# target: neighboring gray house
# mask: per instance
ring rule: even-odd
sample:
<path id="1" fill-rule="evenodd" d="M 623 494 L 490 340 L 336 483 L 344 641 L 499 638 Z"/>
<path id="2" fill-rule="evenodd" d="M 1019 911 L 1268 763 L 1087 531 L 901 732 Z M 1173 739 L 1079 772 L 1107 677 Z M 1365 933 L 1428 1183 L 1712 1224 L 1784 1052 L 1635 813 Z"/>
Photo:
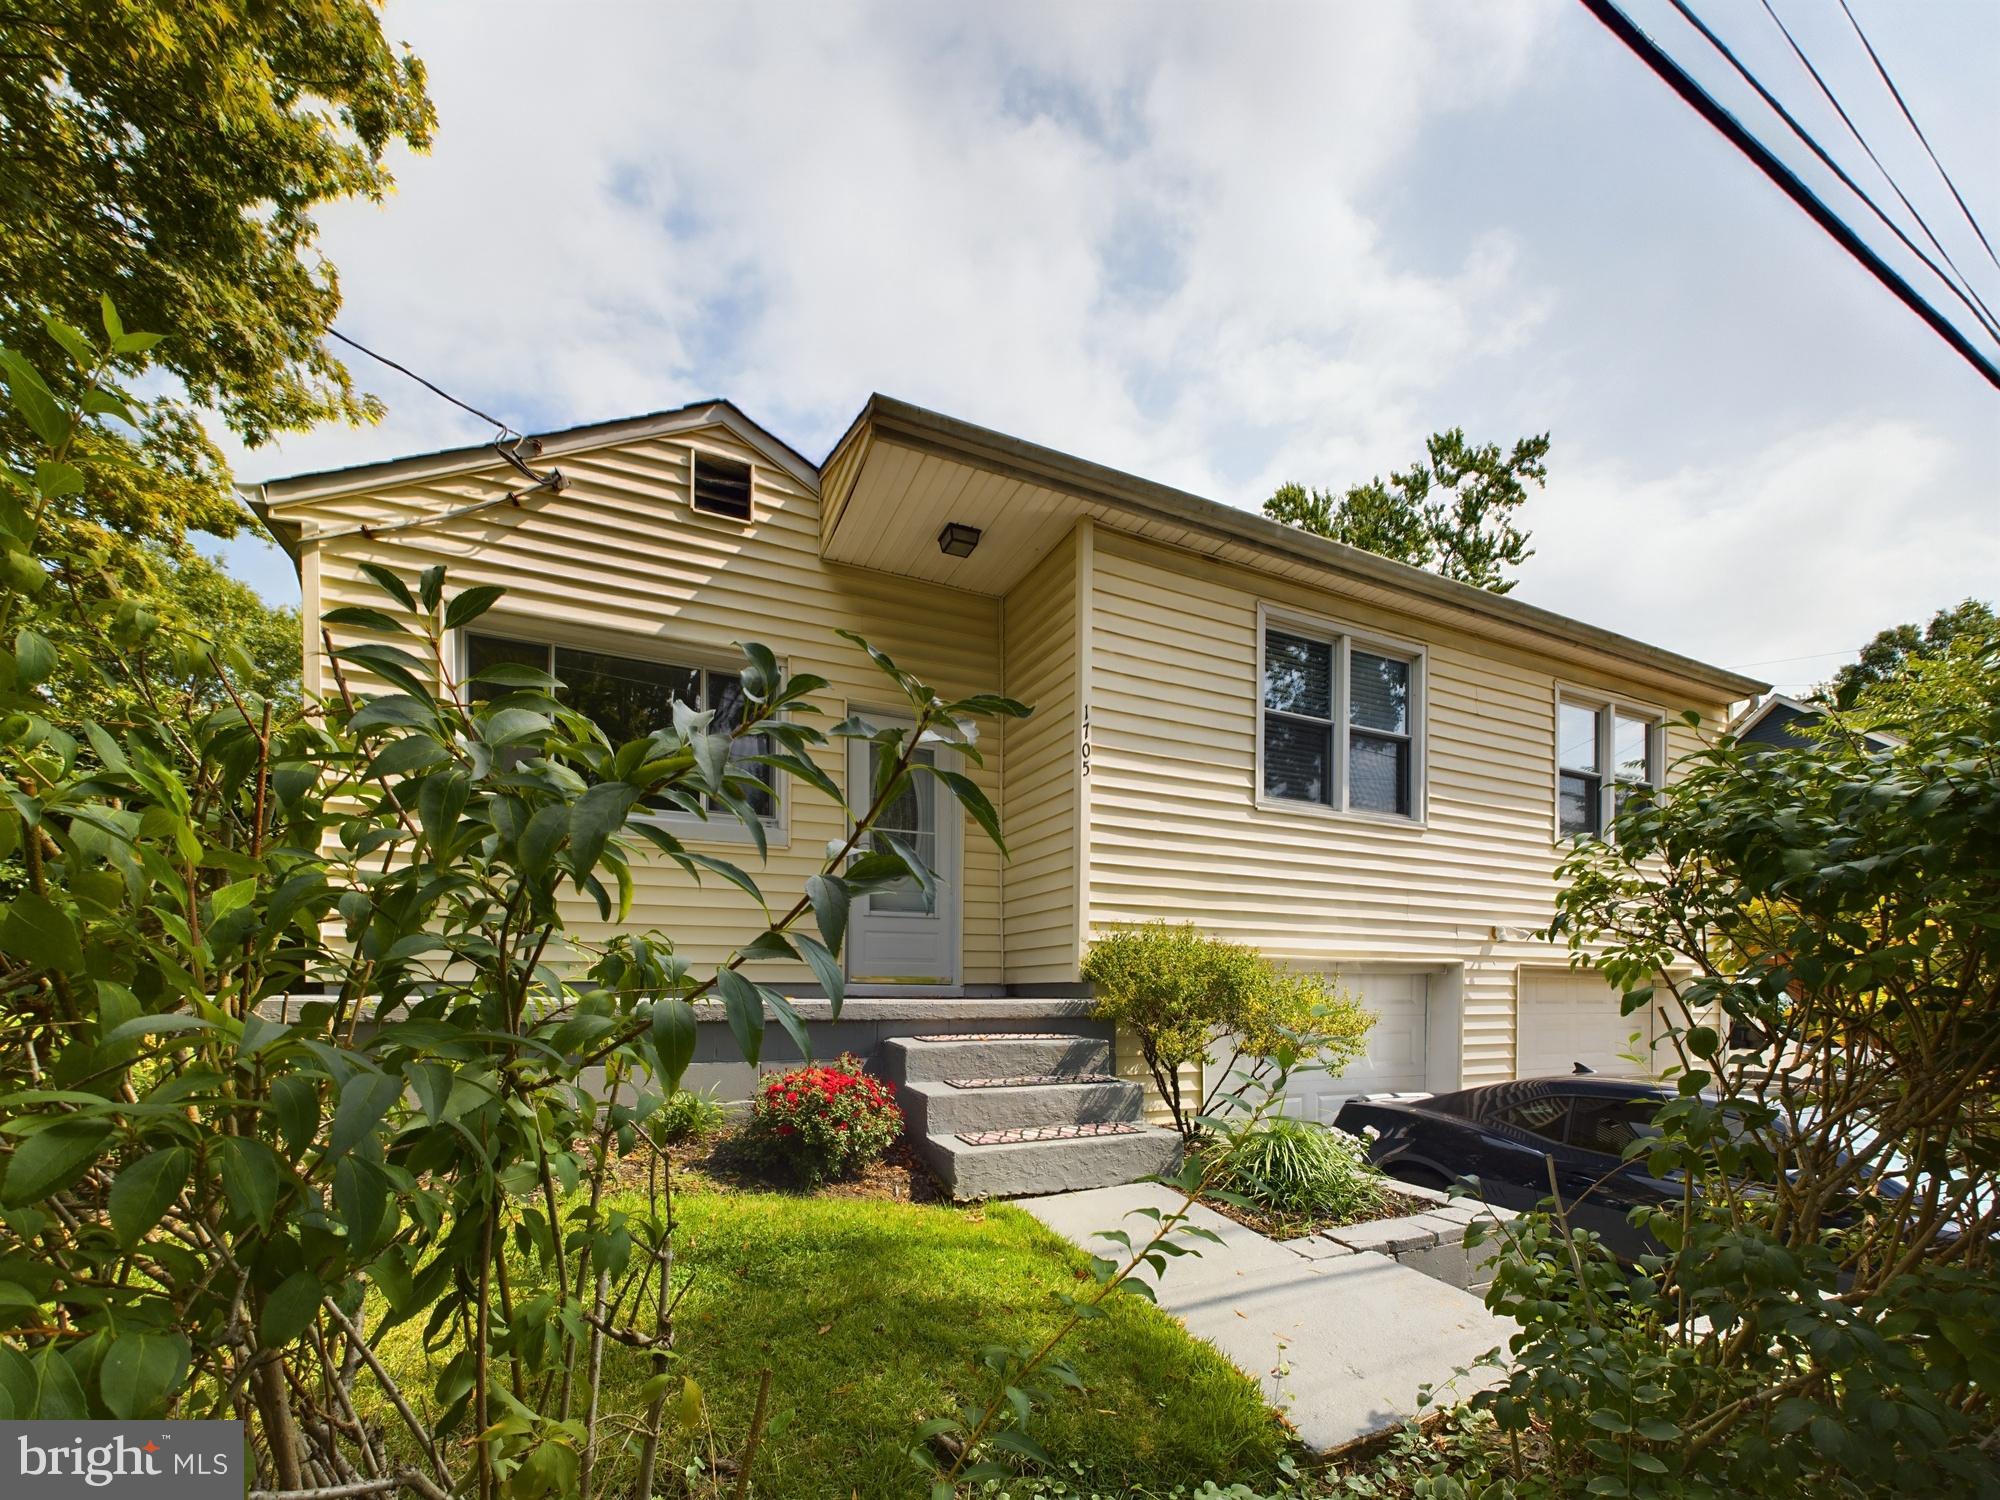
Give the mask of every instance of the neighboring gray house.
<path id="1" fill-rule="evenodd" d="M 1732 722 L 1728 730 L 1740 743 L 1778 748 L 1811 748 L 1819 745 L 1818 730 L 1828 717 L 1825 707 L 1773 693 L 1755 702 Z M 1877 732 L 1866 732 L 1863 737 L 1876 749 L 1886 749 L 1899 742 L 1895 737 Z"/>

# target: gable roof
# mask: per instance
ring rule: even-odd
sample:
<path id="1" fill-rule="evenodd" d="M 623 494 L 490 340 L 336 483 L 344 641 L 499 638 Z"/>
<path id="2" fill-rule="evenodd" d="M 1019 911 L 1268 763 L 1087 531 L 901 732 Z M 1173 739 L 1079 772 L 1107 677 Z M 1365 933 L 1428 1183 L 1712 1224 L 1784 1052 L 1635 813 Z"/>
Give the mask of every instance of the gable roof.
<path id="1" fill-rule="evenodd" d="M 818 491 L 819 467 L 759 424 L 726 398 L 710 398 L 667 410 L 576 426 L 527 437 L 521 454 L 527 458 L 552 459 L 580 451 L 663 436 L 674 436 L 709 427 L 722 427 L 805 486 Z M 263 509 L 280 510 L 292 504 L 379 487 L 389 482 L 429 480 L 493 465 L 496 446 L 485 443 L 289 476 L 240 487 Z"/>
<path id="2" fill-rule="evenodd" d="M 1550 641 L 1743 699 L 1764 691 L 1769 684 L 1503 595 L 1462 583 L 1277 522 L 1257 514 L 877 393 L 870 398 L 822 463 L 816 465 L 726 399 L 713 398 L 658 412 L 562 429 L 525 438 L 522 456 L 541 461 L 612 445 L 721 427 L 822 498 L 822 550 L 841 561 L 831 544 L 848 512 L 870 445 L 878 441 L 930 453 L 1031 484 L 1075 518 L 1095 514 L 1108 523 L 1254 568 L 1331 579 L 1362 593 L 1421 601 L 1425 613 L 1484 621 L 1504 636 Z M 491 467 L 497 454 L 492 444 L 475 445 L 297 475 L 238 487 L 288 551 L 296 552 L 299 526 L 283 514 L 291 506 L 397 483 L 420 482 Z"/>

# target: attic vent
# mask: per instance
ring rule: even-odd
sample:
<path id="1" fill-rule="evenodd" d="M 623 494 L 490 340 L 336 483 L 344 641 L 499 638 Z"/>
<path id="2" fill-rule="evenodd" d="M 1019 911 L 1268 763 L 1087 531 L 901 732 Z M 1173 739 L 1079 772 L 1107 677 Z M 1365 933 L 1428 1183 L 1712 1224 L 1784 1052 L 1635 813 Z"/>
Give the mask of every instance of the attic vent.
<path id="1" fill-rule="evenodd" d="M 752 514 L 752 472 L 750 464 L 695 451 L 692 457 L 693 470 L 693 505 L 697 510 L 742 521 L 750 521 Z"/>

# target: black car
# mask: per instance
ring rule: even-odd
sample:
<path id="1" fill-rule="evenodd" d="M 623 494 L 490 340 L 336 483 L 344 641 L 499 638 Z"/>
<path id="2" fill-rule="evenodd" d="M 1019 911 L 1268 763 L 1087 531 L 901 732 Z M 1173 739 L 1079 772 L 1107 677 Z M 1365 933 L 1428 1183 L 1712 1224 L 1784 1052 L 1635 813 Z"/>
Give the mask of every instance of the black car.
<path id="1" fill-rule="evenodd" d="M 1553 1159 L 1555 1187 L 1573 1226 L 1596 1231 L 1614 1252 L 1629 1259 L 1663 1248 L 1649 1235 L 1626 1222 L 1633 1207 L 1680 1200 L 1682 1185 L 1649 1175 L 1644 1155 L 1627 1162 L 1622 1155 L 1628 1143 L 1652 1132 L 1652 1116 L 1675 1092 L 1650 1081 L 1583 1074 L 1495 1084 L 1412 1100 L 1354 1098 L 1343 1105 L 1334 1123 L 1341 1129 L 1364 1138 L 1374 1131 L 1369 1160 L 1393 1178 L 1440 1190 L 1472 1178 L 1487 1202 L 1510 1209 L 1529 1209 L 1551 1194 L 1550 1163 Z"/>

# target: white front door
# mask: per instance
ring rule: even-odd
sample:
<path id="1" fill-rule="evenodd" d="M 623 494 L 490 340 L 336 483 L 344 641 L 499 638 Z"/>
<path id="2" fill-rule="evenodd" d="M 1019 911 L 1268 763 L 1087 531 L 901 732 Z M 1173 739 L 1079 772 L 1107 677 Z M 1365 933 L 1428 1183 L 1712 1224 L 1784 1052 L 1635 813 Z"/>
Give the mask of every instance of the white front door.
<path id="1" fill-rule="evenodd" d="M 948 790 L 934 776 L 918 773 L 875 821 L 875 831 L 895 835 L 929 865 L 936 878 L 936 891 L 928 897 L 914 880 L 854 900 L 845 959 L 852 986 L 957 986 L 959 957 L 961 818 Z M 858 812 L 865 809 L 884 748 L 869 740 L 849 741 L 849 800 Z M 940 748 L 926 745 L 915 752 L 914 762 L 938 765 Z M 866 712 L 861 717 L 884 728 L 905 721 Z"/>

